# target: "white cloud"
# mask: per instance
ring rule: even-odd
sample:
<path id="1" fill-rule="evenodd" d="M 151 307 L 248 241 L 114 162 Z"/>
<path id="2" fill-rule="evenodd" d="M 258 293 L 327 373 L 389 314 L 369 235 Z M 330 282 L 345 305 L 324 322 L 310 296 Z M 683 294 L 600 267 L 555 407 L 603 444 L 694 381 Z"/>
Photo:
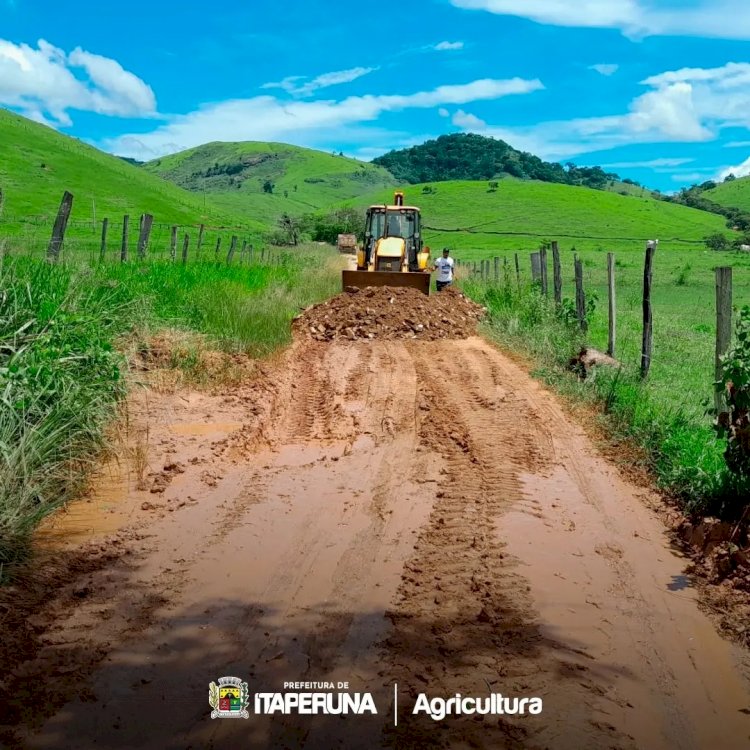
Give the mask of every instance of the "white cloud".
<path id="1" fill-rule="evenodd" d="M 460 50 L 464 48 L 464 42 L 462 41 L 451 42 L 447 41 L 442 41 L 434 46 L 434 49 L 438 51 L 451 51 Z"/>
<path id="2" fill-rule="evenodd" d="M 715 139 L 723 127 L 750 128 L 750 63 L 730 63 L 722 67 L 711 69 L 685 69 L 652 76 L 641 83 L 650 89 L 634 99 L 626 112 L 609 116 L 540 123 L 532 126 L 507 128 L 489 125 L 483 132 L 508 141 L 515 146 L 549 159 L 567 158 L 574 155 L 636 143 L 681 142 L 701 142 Z"/>
<path id="3" fill-rule="evenodd" d="M 322 74 L 305 83 L 299 83 L 306 77 L 300 76 L 290 76 L 279 82 L 265 84 L 260 88 L 265 89 L 279 88 L 296 96 L 307 96 L 320 89 L 351 82 L 378 69 L 371 67 L 356 67 L 347 70 L 337 71 Z"/>
<path id="4" fill-rule="evenodd" d="M 119 63 L 112 59 L 87 52 L 78 47 L 68 57 L 69 64 L 74 67 L 79 67 L 86 71 L 94 88 L 92 95 L 97 105 L 96 111 L 106 114 L 133 115 L 141 113 L 150 113 L 154 111 L 156 104 L 154 93 L 151 88 L 135 75 L 123 69 Z"/>
<path id="5" fill-rule="evenodd" d="M 460 8 L 487 11 L 495 14 L 522 17 L 539 23 L 570 27 L 619 29 L 628 36 L 637 38 L 652 35 L 677 35 L 750 40 L 750 19 L 745 0 L 695 0 L 690 4 L 651 0 L 578 0 L 574 3 L 567 0 L 450 0 L 453 5 Z"/>
<path id="6" fill-rule="evenodd" d="M 50 124 L 65 126 L 72 124 L 67 110 L 77 110 L 130 117 L 155 115 L 156 103 L 152 89 L 138 77 L 124 69 L 114 60 L 90 53 L 78 48 L 69 54 L 43 40 L 38 41 L 37 49 L 25 44 L 17 45 L 5 40 L 0 40 L 0 104 L 17 109 L 37 120 Z"/>
<path id="7" fill-rule="evenodd" d="M 600 165 L 605 168 L 613 169 L 632 168 L 640 168 L 657 169 L 676 167 L 684 165 L 693 162 L 694 158 L 658 158 L 650 160 L 644 161 L 621 162 L 604 164 Z"/>
<path id="8" fill-rule="evenodd" d="M 724 145 L 725 148 L 745 148 L 750 147 L 750 140 L 746 140 L 742 141 L 732 141 L 725 144 Z"/>
<path id="9" fill-rule="evenodd" d="M 610 76 L 617 72 L 620 66 L 616 64 L 596 64 L 589 66 L 589 69 L 593 70 L 599 73 L 604 76 Z"/>
<path id="10" fill-rule="evenodd" d="M 540 81 L 516 78 L 507 80 L 483 79 L 460 85 L 447 85 L 407 95 L 375 95 L 353 96 L 342 100 L 282 101 L 267 95 L 206 105 L 194 112 L 173 117 L 169 123 L 149 133 L 127 135 L 106 141 L 103 147 L 124 156 L 137 156 L 145 153 L 161 155 L 216 140 L 278 140 L 282 138 L 305 145 L 330 141 L 333 128 L 339 136 L 342 127 L 374 121 L 383 113 L 415 108 L 427 108 L 449 105 L 460 105 L 479 100 L 493 100 L 505 96 L 529 93 L 544 88 Z M 147 151 L 133 149 L 133 138 Z"/>
<path id="11" fill-rule="evenodd" d="M 438 109 L 438 115 L 445 118 L 450 117 L 450 112 L 446 108 L 442 107 Z"/>
<path id="12" fill-rule="evenodd" d="M 262 85 L 260 89 L 270 89 L 279 88 L 292 94 L 298 87 L 298 81 L 304 80 L 304 76 L 289 76 L 277 82 L 269 82 Z"/>
<path id="13" fill-rule="evenodd" d="M 720 170 L 717 176 L 717 181 L 722 181 L 726 179 L 726 177 L 732 174 L 736 177 L 745 177 L 750 175 L 750 157 L 736 166 L 728 167 Z"/>
<path id="14" fill-rule="evenodd" d="M 462 128 L 463 130 L 484 131 L 487 127 L 487 123 L 474 115 L 459 109 L 454 115 L 451 122 L 456 126 Z"/>
<path id="15" fill-rule="evenodd" d="M 703 181 L 705 176 L 702 172 L 696 171 L 695 172 L 681 173 L 676 173 L 671 175 L 671 179 L 676 182 L 685 183 L 693 183 Z"/>

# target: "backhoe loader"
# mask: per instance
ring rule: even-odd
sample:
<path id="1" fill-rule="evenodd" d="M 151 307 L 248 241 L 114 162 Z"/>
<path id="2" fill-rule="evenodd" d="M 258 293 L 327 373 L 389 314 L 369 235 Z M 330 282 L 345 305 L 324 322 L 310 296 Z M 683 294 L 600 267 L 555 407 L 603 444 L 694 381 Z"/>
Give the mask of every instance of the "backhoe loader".
<path id="1" fill-rule="evenodd" d="M 422 245 L 420 208 L 404 205 L 404 193 L 395 192 L 393 205 L 372 205 L 367 210 L 364 242 L 357 250 L 356 259 L 357 265 L 356 270 L 342 270 L 342 287 L 364 288 L 370 286 L 411 287 L 429 295 L 430 282 L 429 261 L 429 248 Z"/>

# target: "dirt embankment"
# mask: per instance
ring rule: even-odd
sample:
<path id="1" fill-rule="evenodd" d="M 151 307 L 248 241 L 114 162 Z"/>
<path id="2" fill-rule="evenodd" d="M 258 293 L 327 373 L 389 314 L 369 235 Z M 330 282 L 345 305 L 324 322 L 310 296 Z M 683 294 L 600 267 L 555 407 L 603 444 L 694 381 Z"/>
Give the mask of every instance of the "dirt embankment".
<path id="1" fill-rule="evenodd" d="M 373 340 L 417 339 L 424 341 L 443 339 L 462 339 L 475 334 L 478 321 L 484 317 L 486 310 L 456 290 L 449 288 L 429 296 L 411 288 L 366 288 L 361 290 L 350 286 L 346 292 L 322 303 L 310 307 L 294 320 L 294 328 L 300 334 L 321 341 L 329 341 L 341 338 L 352 340 L 362 339 Z"/>
<path id="2" fill-rule="evenodd" d="M 56 566 L 45 585 L 44 557 L 15 595 L 0 605 L 0 617 L 13 625 L 0 675 L 0 741 L 18 748 L 470 748 L 618 748 L 660 750 L 747 747 L 750 739 L 750 696 L 739 652 L 717 635 L 685 573 L 685 560 L 671 549 L 660 521 L 647 507 L 648 493 L 622 479 L 548 393 L 494 348 L 477 337 L 419 341 L 386 317 L 381 336 L 348 341 L 345 332 L 332 342 L 311 340 L 302 327 L 294 347 L 248 379 L 209 391 L 139 392 L 133 403 L 131 445 L 89 499 L 60 517 L 43 540 Z M 251 693 L 283 690 L 284 681 L 347 681 L 354 692 L 372 691 L 379 710 L 377 717 L 254 716 L 248 721 L 211 721 L 207 685 L 223 675 L 237 675 L 248 681 Z M 419 693 L 434 697 L 503 695 L 543 697 L 541 716 L 448 716 L 442 723 L 410 712 Z M 310 327 L 339 304 L 361 309 L 371 297 L 366 292 L 337 298 L 300 318 Z M 451 293 L 438 304 L 456 303 L 452 321 L 465 314 L 462 301 Z M 394 683 L 399 689 L 399 723 L 393 723 Z"/>

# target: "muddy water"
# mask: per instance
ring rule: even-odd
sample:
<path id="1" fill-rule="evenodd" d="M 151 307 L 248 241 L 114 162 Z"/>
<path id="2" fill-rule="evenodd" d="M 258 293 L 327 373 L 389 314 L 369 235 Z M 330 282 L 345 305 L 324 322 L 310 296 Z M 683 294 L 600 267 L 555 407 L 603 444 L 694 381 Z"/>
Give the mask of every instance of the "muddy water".
<path id="1" fill-rule="evenodd" d="M 136 498 L 131 492 L 132 482 L 127 468 L 121 463 L 113 462 L 106 467 L 95 480 L 95 486 L 84 498 L 70 503 L 64 508 L 45 519 L 38 531 L 36 541 L 41 548 L 48 550 L 67 548 L 72 548 L 115 532 L 131 521 L 135 520 L 136 506 Z"/>
<path id="2" fill-rule="evenodd" d="M 488 344 L 473 339 L 427 343 L 297 344 L 265 391 L 256 385 L 232 393 L 163 399 L 148 412 L 153 468 L 165 472 L 159 493 L 132 489 L 112 504 L 135 509 L 126 522 L 139 533 L 122 539 L 123 560 L 61 585 L 56 601 L 34 615 L 39 640 L 7 677 L 15 719 L 5 735 L 22 747 L 477 748 L 745 748 L 750 738 L 750 696 L 739 654 L 718 637 L 683 577 L 685 562 L 668 548 L 659 522 L 646 508 L 640 490 L 621 479 L 547 393 Z M 242 676 L 254 692 L 281 690 L 286 680 L 348 681 L 353 691 L 372 691 L 379 708 L 378 717 L 267 716 L 239 722 L 209 720 L 208 683 L 227 673 Z M 540 695 L 545 712 L 534 717 L 450 717 L 440 723 L 410 713 L 418 692 L 434 695 Z M 44 675 L 44 700 L 32 713 L 23 708 L 34 682 L 28 675 Z M 392 720 L 394 682 L 401 694 L 398 727 Z"/>
<path id="3" fill-rule="evenodd" d="M 122 447 L 121 455 L 104 465 L 93 480 L 90 490 L 81 498 L 68 504 L 59 511 L 45 519 L 38 531 L 36 542 L 41 549 L 48 550 L 71 548 L 100 539 L 140 519 L 138 512 L 141 504 L 146 501 L 146 492 L 139 492 L 149 486 L 148 475 L 153 467 L 138 468 L 133 459 L 135 448 L 133 435 Z M 224 438 L 242 426 L 241 422 L 178 422 L 164 425 L 160 427 L 166 434 L 193 438 L 197 436 L 215 439 Z"/>

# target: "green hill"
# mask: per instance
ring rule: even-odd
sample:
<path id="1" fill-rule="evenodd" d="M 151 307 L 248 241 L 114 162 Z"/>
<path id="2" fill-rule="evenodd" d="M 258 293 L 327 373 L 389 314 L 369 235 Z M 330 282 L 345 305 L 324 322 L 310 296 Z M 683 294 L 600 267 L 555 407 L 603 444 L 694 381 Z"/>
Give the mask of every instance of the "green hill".
<path id="1" fill-rule="evenodd" d="M 430 185 L 425 193 L 420 185 L 407 186 L 405 190 L 406 202 L 422 208 L 425 241 L 434 247 L 448 246 L 461 251 L 461 257 L 487 257 L 488 251 L 527 248 L 535 250 L 543 239 L 557 239 L 567 247 L 574 245 L 579 249 L 642 248 L 642 241 L 659 238 L 663 247 L 672 244 L 704 250 L 702 239 L 708 234 L 726 231 L 724 217 L 672 203 L 580 187 L 533 181 L 504 179 L 493 193 L 485 182 L 447 182 Z M 370 202 L 383 202 L 389 198 L 389 191 L 380 191 L 365 198 L 358 206 Z"/>
<path id="2" fill-rule="evenodd" d="M 55 216 L 63 191 L 68 190 L 75 196 L 70 226 L 107 217 L 112 221 L 121 221 L 123 213 L 136 217 L 147 212 L 153 214 L 157 222 L 184 224 L 239 225 L 257 231 L 262 231 L 262 224 L 231 212 L 122 160 L 49 128 L 0 108 L 0 184 L 4 197 L 2 223 L 9 232 L 17 232 L 20 225 L 50 221 Z"/>
<path id="3" fill-rule="evenodd" d="M 653 190 L 636 183 L 617 180 L 614 180 L 607 183 L 602 189 L 623 195 L 642 197 L 657 197 Z"/>
<path id="4" fill-rule="evenodd" d="M 334 205 L 376 190 L 394 185 L 393 175 L 381 167 L 345 157 L 280 143 L 251 142 L 229 143 L 215 142 L 149 162 L 142 168 L 188 190 L 210 196 L 214 203 L 232 211 L 259 218 L 269 224 L 283 213 L 298 215 Z"/>
<path id="5" fill-rule="evenodd" d="M 443 136 L 409 148 L 389 152 L 375 159 L 374 163 L 387 168 L 398 180 L 415 184 L 457 180 L 496 180 L 506 176 L 602 189 L 612 182 L 620 179 L 618 175 L 606 172 L 599 167 L 578 167 L 574 165 L 547 162 L 532 154 L 520 151 L 500 139 L 469 133 L 458 133 Z"/>
<path id="6" fill-rule="evenodd" d="M 710 200 L 723 206 L 737 208 L 750 213 L 750 177 L 744 177 L 719 183 L 715 188 L 704 191 L 703 195 Z"/>

